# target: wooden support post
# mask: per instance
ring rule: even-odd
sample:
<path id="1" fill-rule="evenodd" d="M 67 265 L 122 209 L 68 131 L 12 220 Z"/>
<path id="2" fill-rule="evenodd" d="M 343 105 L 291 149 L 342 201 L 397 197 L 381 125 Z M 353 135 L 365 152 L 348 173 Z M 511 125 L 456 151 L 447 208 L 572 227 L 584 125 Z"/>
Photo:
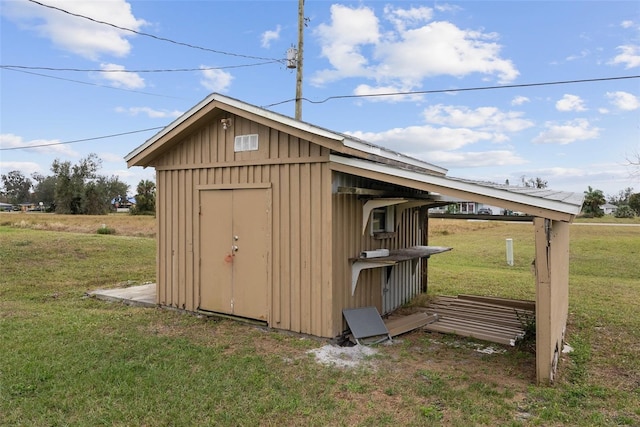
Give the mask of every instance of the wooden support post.
<path id="1" fill-rule="evenodd" d="M 549 384 L 553 382 L 559 357 L 562 349 L 568 313 L 569 249 L 569 223 L 541 218 L 534 218 L 536 257 L 535 261 L 536 283 L 536 371 L 538 384 Z"/>

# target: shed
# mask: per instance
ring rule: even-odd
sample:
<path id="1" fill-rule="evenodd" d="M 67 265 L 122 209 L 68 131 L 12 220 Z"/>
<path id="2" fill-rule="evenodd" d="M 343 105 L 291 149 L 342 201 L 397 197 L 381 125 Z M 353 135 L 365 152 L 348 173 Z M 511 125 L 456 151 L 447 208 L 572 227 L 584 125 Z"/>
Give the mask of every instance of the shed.
<path id="1" fill-rule="evenodd" d="M 509 187 L 448 177 L 444 168 L 338 133 L 306 123 L 214 92 L 126 156 L 128 166 L 155 167 L 157 196 L 157 304 L 198 312 L 216 313 L 262 322 L 270 327 L 330 338 L 345 332 L 344 309 L 376 306 L 381 315 L 392 311 L 426 289 L 428 256 L 447 249 L 427 246 L 427 208 L 445 204 L 448 196 L 522 211 L 535 216 L 536 258 L 537 377 L 539 382 L 552 381 L 568 314 L 569 224 L 581 208 L 582 196 L 568 192 Z M 391 256 L 373 261 L 365 256 L 376 250 L 389 250 Z"/>

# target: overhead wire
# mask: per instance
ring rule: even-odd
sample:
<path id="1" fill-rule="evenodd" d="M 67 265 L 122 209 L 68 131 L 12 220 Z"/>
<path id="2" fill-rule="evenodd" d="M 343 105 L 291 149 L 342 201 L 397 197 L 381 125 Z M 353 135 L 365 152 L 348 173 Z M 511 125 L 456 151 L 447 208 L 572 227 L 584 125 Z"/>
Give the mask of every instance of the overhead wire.
<path id="1" fill-rule="evenodd" d="M 213 53 L 236 57 L 269 61 L 284 62 L 286 59 L 269 58 L 235 53 L 218 50 L 178 41 L 163 37 L 116 25 L 108 22 L 99 20 L 80 14 L 74 13 L 64 9 L 51 5 L 45 4 L 35 0 L 27 0 L 30 2 L 46 8 L 53 9 L 72 16 L 88 20 L 100 24 L 105 25 L 124 31 L 130 32 L 138 35 L 147 37 L 181 46 Z"/>
<path id="2" fill-rule="evenodd" d="M 446 93 L 487 90 L 492 90 L 512 88 L 520 88 L 570 84 L 620 80 L 640 78 L 640 75 L 634 75 L 630 76 L 623 76 L 599 78 L 584 79 L 531 83 L 505 85 L 472 87 L 466 88 L 437 89 L 433 90 L 407 91 L 370 94 L 341 95 L 331 96 L 321 100 L 312 100 L 304 97 L 300 99 L 313 104 L 320 104 L 325 103 L 331 100 L 357 98 L 381 97 L 392 96 L 415 95 L 427 94 Z M 296 97 L 276 103 L 264 105 L 263 109 L 297 101 Z"/>
<path id="3" fill-rule="evenodd" d="M 156 127 L 132 131 L 130 131 L 114 134 L 102 136 L 80 139 L 68 141 L 48 143 L 43 144 L 20 146 L 16 147 L 0 148 L 0 151 L 5 151 L 23 149 L 28 149 L 45 147 L 68 144 L 111 138 L 116 137 L 144 132 L 161 129 L 165 126 L 159 126 L 161 127 Z"/>
<path id="4" fill-rule="evenodd" d="M 204 66 L 197 68 L 185 68 L 163 69 L 136 69 L 132 70 L 126 69 L 94 69 L 72 68 L 64 68 L 37 66 L 13 65 L 0 65 L 0 68 L 5 69 L 37 70 L 52 71 L 86 72 L 115 73 L 150 73 L 173 72 L 190 72 L 214 70 L 225 69 L 230 69 L 250 67 L 266 65 L 280 62 L 277 60 L 273 60 L 259 63 L 222 66 Z"/>
<path id="5" fill-rule="evenodd" d="M 44 77 L 59 80 L 80 84 L 99 87 L 115 90 L 123 91 L 147 95 L 166 98 L 186 100 L 186 98 L 177 97 L 168 95 L 157 94 L 149 92 L 141 91 L 133 89 L 122 88 L 78 80 L 71 79 L 39 73 L 28 71 L 22 69 L 10 68 L 4 68 L 4 69 L 12 71 Z"/>

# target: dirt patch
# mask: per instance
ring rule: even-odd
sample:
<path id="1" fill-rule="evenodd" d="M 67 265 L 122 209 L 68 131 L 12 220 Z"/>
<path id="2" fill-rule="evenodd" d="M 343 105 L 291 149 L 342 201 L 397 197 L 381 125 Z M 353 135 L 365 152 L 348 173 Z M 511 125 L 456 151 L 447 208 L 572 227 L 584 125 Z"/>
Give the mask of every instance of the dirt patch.
<path id="1" fill-rule="evenodd" d="M 326 345 L 321 348 L 310 350 L 306 353 L 314 355 L 317 362 L 324 365 L 342 368 L 355 368 L 363 366 L 373 367 L 374 363 L 371 357 L 377 354 L 378 350 L 367 346 L 359 345 L 348 347 L 341 347 L 333 345 Z"/>

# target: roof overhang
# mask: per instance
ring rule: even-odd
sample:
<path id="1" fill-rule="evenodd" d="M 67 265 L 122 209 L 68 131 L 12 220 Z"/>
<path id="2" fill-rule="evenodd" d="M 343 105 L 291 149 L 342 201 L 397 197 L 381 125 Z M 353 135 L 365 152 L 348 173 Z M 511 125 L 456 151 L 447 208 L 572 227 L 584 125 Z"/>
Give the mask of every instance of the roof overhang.
<path id="1" fill-rule="evenodd" d="M 576 193 L 550 191 L 532 191 L 518 187 L 498 186 L 494 184 L 469 181 L 443 176 L 430 175 L 393 167 L 386 165 L 361 159 L 330 155 L 331 168 L 337 171 L 391 183 L 409 188 L 438 193 L 460 199 L 479 202 L 525 212 L 529 215 L 567 222 L 571 222 L 580 211 L 584 196 Z"/>

